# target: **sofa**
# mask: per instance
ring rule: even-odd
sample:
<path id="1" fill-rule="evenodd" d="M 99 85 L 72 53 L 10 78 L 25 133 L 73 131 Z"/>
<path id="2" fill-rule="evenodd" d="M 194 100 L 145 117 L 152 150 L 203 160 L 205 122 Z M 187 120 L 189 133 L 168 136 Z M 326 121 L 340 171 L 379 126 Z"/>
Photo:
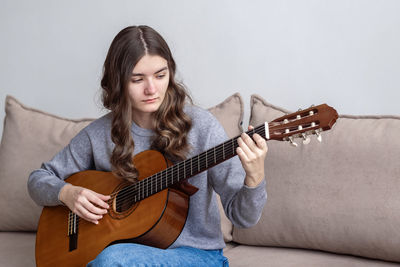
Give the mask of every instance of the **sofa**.
<path id="1" fill-rule="evenodd" d="M 221 211 L 221 227 L 226 244 L 224 254 L 228 257 L 230 266 L 325 266 L 400 266 L 400 116 L 364 116 L 340 115 L 332 130 L 322 133 L 322 143 L 313 138 L 309 144 L 303 144 L 301 139 L 297 140 L 298 147 L 291 146 L 288 142 L 268 141 L 269 152 L 265 162 L 268 199 L 259 222 L 251 228 L 241 229 L 233 226 Z M 26 184 L 29 173 L 43 162 L 51 159 L 53 155 L 68 143 L 71 138 L 93 120 L 89 118 L 74 120 L 61 117 L 33 108 L 27 107 L 12 96 L 7 96 L 5 105 L 6 113 L 0 148 L 0 252 L 0 266 L 35 266 L 35 235 L 41 210 L 29 197 Z M 209 109 L 222 124 L 231 138 L 239 135 L 242 129 L 244 107 L 242 97 L 237 93 Z M 262 96 L 252 94 L 250 102 L 250 119 L 248 123 L 255 126 L 282 116 L 290 111 L 267 102 Z"/>

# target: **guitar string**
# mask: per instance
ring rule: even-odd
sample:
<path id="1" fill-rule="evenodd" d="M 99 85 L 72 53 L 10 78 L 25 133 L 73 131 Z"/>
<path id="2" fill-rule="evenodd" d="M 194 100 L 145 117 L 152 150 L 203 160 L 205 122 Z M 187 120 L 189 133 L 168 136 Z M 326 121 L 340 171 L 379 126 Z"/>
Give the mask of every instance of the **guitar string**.
<path id="1" fill-rule="evenodd" d="M 108 210 L 113 210 L 114 212 L 113 203 L 115 198 L 119 193 L 118 201 L 123 202 L 139 194 L 145 188 L 144 184 L 146 180 L 151 179 L 155 177 L 160 177 L 161 179 L 154 184 L 156 184 L 156 188 L 160 188 L 165 185 L 165 179 L 168 179 L 169 176 L 176 180 L 173 176 L 177 174 L 177 171 L 173 171 L 173 167 L 181 163 L 176 163 L 178 164 L 173 165 L 169 168 L 171 168 L 169 172 L 167 170 L 168 168 L 156 174 L 142 180 L 132 185 L 126 187 L 119 191 L 110 194 L 111 198 L 107 202 L 110 207 Z M 69 216 L 68 227 L 69 225 L 68 233 L 74 233 L 69 229 L 73 229 L 73 223 L 79 223 L 73 220 L 74 213 L 70 211 Z M 79 220 L 80 225 L 84 224 L 89 223 L 89 221 L 83 220 Z M 137 188 L 139 183 L 144 183 L 140 186 L 143 189 L 141 190 Z M 200 155 L 199 160 L 205 159 L 205 155 L 201 156 Z M 133 205 L 143 199 L 139 196 L 139 200 L 132 204 Z M 120 192 L 123 190 L 127 190 L 128 187 L 129 191 Z M 163 190 L 157 190 L 158 193 Z M 129 189 L 134 188 L 133 191 Z M 232 149 L 232 146 L 229 148 Z M 222 152 L 219 154 L 223 154 Z M 131 207 L 130 206 L 127 210 Z"/>
<path id="2" fill-rule="evenodd" d="M 173 171 L 173 167 L 178 165 L 182 162 L 180 162 L 158 173 L 127 187 L 126 187 L 121 190 L 111 194 L 111 199 L 107 201 L 110 207 L 109 210 L 113 210 L 113 206 L 112 203 L 119 192 L 121 196 L 118 196 L 118 200 L 122 202 L 138 194 L 141 190 L 137 188 L 133 190 L 125 191 L 120 193 L 120 191 L 125 190 L 128 188 L 137 187 L 139 183 L 143 183 L 147 180 L 159 176 L 162 178 L 164 176 L 167 180 L 169 175 L 172 177 L 178 173 Z M 73 234 L 72 227 L 73 229 L 75 224 L 79 222 L 73 219 L 74 213 L 69 211 L 68 230 L 68 234 Z M 156 183 L 157 189 L 160 185 L 162 187 L 165 182 L 166 181 L 162 179 Z M 204 160 L 206 156 L 202 153 L 198 155 L 199 161 Z M 80 220 L 79 224 L 85 224 L 90 222 L 85 220 Z M 231 149 L 235 146 L 230 145 L 229 148 L 227 145 L 226 149 Z M 139 195 L 139 201 L 142 200 Z M 169 174 L 167 170 L 171 170 Z M 140 187 L 144 188 L 144 184 Z M 219 154 L 223 154 L 222 152 Z M 193 157 L 196 158 L 197 156 Z M 159 192 L 162 190 L 158 191 Z"/>
<path id="3" fill-rule="evenodd" d="M 220 160 L 225 161 L 224 152 L 232 150 L 236 147 L 238 147 L 237 140 L 238 136 L 233 138 L 190 159 L 178 163 L 158 173 L 148 177 L 130 186 L 124 187 L 125 192 L 120 192 L 121 190 L 111 194 L 112 198 L 108 202 L 109 204 L 113 202 L 114 196 L 120 194 L 117 200 L 123 201 L 136 195 L 138 198 L 136 202 L 148 197 L 154 193 L 148 193 L 150 187 L 150 190 L 156 189 L 155 192 L 156 193 L 181 180 L 180 176 L 178 179 L 174 178 L 176 175 L 182 176 L 182 169 L 184 173 L 187 166 L 186 162 L 190 161 L 194 158 L 198 157 L 197 161 L 201 161 L 208 160 L 202 164 L 199 163 L 194 165 L 197 167 L 204 170 L 208 168 L 207 166 L 209 159 L 207 159 L 209 153 L 212 158 L 218 158 L 217 162 Z M 245 133 L 252 134 L 256 133 L 264 137 L 265 137 L 265 130 L 264 125 L 261 125 Z M 173 181 L 171 185 L 165 186 L 165 180 L 169 180 Z M 236 151 L 228 156 L 232 157 L 236 155 Z M 217 149 L 215 156 L 213 149 Z M 291 127 L 294 131 L 297 127 Z M 279 122 L 274 125 L 280 124 Z M 226 144 L 228 146 L 222 146 Z M 222 151 L 219 149 L 222 147 Z M 221 153 L 223 154 L 221 159 Z M 197 174 L 196 172 L 193 176 Z"/>
<path id="4" fill-rule="evenodd" d="M 117 191 L 111 196 L 113 197 L 120 193 L 119 199 L 119 200 L 123 200 L 127 197 L 130 197 L 135 195 L 139 195 L 139 200 L 143 199 L 139 194 L 148 196 L 148 189 L 159 188 L 163 188 L 166 180 L 171 176 L 174 177 L 179 174 L 181 177 L 181 169 L 184 173 L 187 166 L 186 162 L 192 160 L 193 158 L 178 163 L 162 171 L 136 183 L 121 190 L 126 190 L 123 192 Z M 228 151 L 233 150 L 234 147 L 238 147 L 236 138 L 227 141 L 228 145 L 225 147 L 221 144 L 215 147 L 216 151 L 215 157 L 214 154 L 213 148 L 194 157 L 194 158 L 198 157 L 198 161 L 204 161 L 204 159 L 208 160 L 206 154 L 211 154 L 211 159 L 216 158 L 219 159 L 215 161 L 225 160 L 225 158 L 220 154 L 225 155 L 224 151 L 219 150 L 221 147 Z M 206 166 L 201 165 L 202 162 L 194 165 L 200 169 L 207 168 L 208 161 L 205 164 Z M 255 129 L 253 133 L 259 133 L 264 129 Z M 177 181 L 172 178 L 169 180 L 174 180 L 173 184 L 174 183 L 179 181 L 180 177 L 179 176 Z M 235 156 L 236 152 L 235 150 L 234 152 L 228 156 Z M 161 175 L 161 180 L 156 178 Z M 232 148 L 232 142 L 236 142 L 235 143 Z M 144 193 L 144 190 L 147 190 L 147 194 Z M 156 179 L 155 184 L 152 180 Z M 163 180 L 163 176 L 165 179 Z M 170 171 L 170 173 L 167 172 Z"/>
<path id="5" fill-rule="evenodd" d="M 185 162 L 190 161 L 188 160 L 193 160 L 194 156 L 193 158 L 178 163 L 162 171 L 136 183 L 130 186 L 123 188 L 124 191 L 129 187 L 136 187 L 135 189 L 128 192 L 122 192 L 120 199 L 122 201 L 129 197 L 134 195 L 138 195 L 138 190 L 140 194 L 140 189 L 137 188 L 140 182 L 144 183 L 148 178 L 153 179 L 159 175 L 162 177 L 162 173 L 166 173 L 164 174 L 167 175 L 169 169 L 173 170 L 173 167 L 182 163 L 183 163 L 185 169 Z M 224 156 L 225 150 L 229 150 L 233 149 L 238 146 L 237 141 L 238 136 L 221 144 L 215 147 L 215 149 L 220 146 L 223 146 L 223 151 L 218 150 L 216 156 L 220 156 L 221 152 L 223 154 L 222 161 L 226 161 Z M 263 124 L 253 129 L 246 132 L 247 134 L 251 133 L 252 134 L 257 133 L 265 138 L 265 129 Z M 107 201 L 108 204 L 112 204 L 114 197 L 119 194 L 121 190 L 110 194 L 111 199 Z M 198 155 L 199 160 L 201 156 L 202 161 L 207 155 L 208 150 Z M 80 218 L 78 215 L 74 223 L 78 223 Z M 74 216 L 74 212 L 69 212 L 69 217 Z M 83 220 L 81 224 L 85 223 L 89 223 L 89 221 Z M 159 184 L 156 178 L 156 189 Z M 236 156 L 236 152 L 235 150 L 232 156 Z M 235 142 L 235 146 L 231 147 L 233 142 Z M 161 184 L 160 189 L 162 186 L 163 180 L 160 181 Z M 275 125 L 281 124 L 278 121 Z M 67 226 L 71 227 L 69 222 Z M 176 174 L 173 171 L 172 175 Z M 178 174 L 179 172 L 179 166 L 178 168 Z M 227 144 L 227 147 L 224 145 Z M 271 129 L 271 124 L 270 127 Z"/>
<path id="6" fill-rule="evenodd" d="M 207 158 L 207 153 L 214 149 L 212 148 L 192 158 L 178 163 L 162 171 L 136 183 L 130 186 L 123 188 L 125 190 L 129 187 L 136 187 L 135 190 L 131 190 L 126 192 L 122 192 L 119 200 L 122 201 L 126 200 L 126 198 L 131 197 L 140 193 L 140 187 L 138 190 L 138 183 L 143 183 L 147 180 L 156 177 L 163 174 L 164 172 L 166 177 L 168 174 L 168 170 L 173 171 L 170 174 L 173 180 L 174 175 L 180 174 L 179 169 L 179 164 L 183 165 L 183 168 L 185 168 L 185 162 L 192 160 L 196 157 L 198 157 L 198 160 L 204 160 L 204 158 Z M 223 156 L 221 159 L 223 163 L 226 158 L 224 153 L 226 149 L 227 151 L 234 150 L 233 155 L 229 155 L 229 157 L 236 156 L 236 148 L 238 147 L 237 140 L 238 136 L 230 140 L 215 147 L 216 148 L 222 146 L 224 150 L 218 150 L 214 157 L 220 157 L 222 152 Z M 252 134 L 257 133 L 264 137 L 265 130 L 262 125 L 257 127 L 250 131 L 246 132 L 247 134 L 251 133 Z M 111 198 L 107 203 L 112 204 L 114 198 L 122 190 L 110 194 Z M 159 184 L 156 178 L 156 188 L 160 185 L 160 189 L 165 181 L 160 180 Z M 72 221 L 77 224 L 81 221 L 77 215 L 77 219 Z M 85 223 L 89 223 L 89 221 L 83 220 L 81 224 Z M 70 216 L 74 216 L 74 213 L 70 211 Z M 139 202 L 142 200 L 139 195 L 139 200 L 135 202 Z M 178 176 L 178 180 L 173 182 L 174 183 L 178 182 L 180 179 Z M 174 172 L 174 167 L 179 170 Z M 111 204 L 109 209 L 113 209 Z M 69 228 L 73 227 L 69 223 Z M 149 195 L 145 197 L 146 199 Z M 141 187 L 144 188 L 144 185 Z M 163 190 L 157 191 L 159 192 Z M 227 146 L 224 145 L 227 144 Z M 234 146 L 231 145 L 234 144 Z"/>
<path id="7" fill-rule="evenodd" d="M 214 154 L 216 148 L 216 155 L 211 155 L 211 160 L 213 157 L 218 159 L 217 161 L 225 159 L 224 154 L 225 150 L 229 151 L 233 149 L 232 146 L 232 142 L 235 142 L 234 146 L 238 147 L 237 140 L 238 136 L 227 141 L 224 143 L 219 145 L 192 158 L 178 163 L 162 171 L 136 183 L 112 194 L 109 196 L 113 197 L 116 195 L 121 194 L 119 199 L 124 200 L 120 197 L 128 193 L 127 197 L 134 195 L 138 195 L 141 200 L 140 193 L 144 194 L 144 190 L 156 188 L 162 188 L 166 179 L 162 180 L 162 177 L 166 177 L 167 181 L 169 176 L 168 171 L 173 172 L 172 175 L 180 174 L 180 170 L 186 171 L 186 163 L 193 160 L 196 157 L 198 157 L 197 161 L 204 161 L 204 157 L 207 159 L 209 153 Z M 261 136 L 265 136 L 265 130 L 264 125 L 261 125 L 247 132 L 252 134 L 257 133 L 261 135 Z M 199 163 L 194 165 L 198 167 L 198 168 L 203 169 L 203 166 Z M 161 180 L 156 177 L 161 175 Z M 232 157 L 235 156 L 236 151 L 232 155 Z M 221 153 L 221 146 L 223 150 Z M 222 152 L 223 156 L 220 158 Z M 119 192 L 123 190 L 126 192 Z M 275 123 L 276 125 L 281 123 Z M 228 146 L 222 146 L 226 144 Z M 147 183 L 146 185 L 143 183 Z M 207 166 L 204 167 L 207 168 Z"/>
<path id="8" fill-rule="evenodd" d="M 149 196 L 148 191 L 149 188 L 152 189 L 155 187 L 156 189 L 164 187 L 166 180 L 170 179 L 173 183 L 173 184 L 180 181 L 181 177 L 179 176 L 177 180 L 173 178 L 178 175 L 181 176 L 181 170 L 185 171 L 186 166 L 186 162 L 198 157 L 197 161 L 204 161 L 205 160 L 210 161 L 207 154 L 211 154 L 211 160 L 214 158 L 219 158 L 215 161 L 225 160 L 224 155 L 226 151 L 234 150 L 234 148 L 238 146 L 237 143 L 237 138 L 234 138 L 226 142 L 215 147 L 217 150 L 214 157 L 213 148 L 202 153 L 192 158 L 178 163 L 162 171 L 136 183 L 132 185 L 126 187 L 112 194 L 111 193 L 111 198 L 108 202 L 109 204 L 113 202 L 114 197 L 119 194 L 118 200 L 123 201 L 136 195 L 139 196 L 139 201 L 143 199 Z M 202 166 L 200 162 L 194 165 L 201 169 L 206 169 L 208 162 L 204 162 Z M 264 132 L 264 129 L 255 129 L 248 132 L 256 133 L 261 134 Z M 232 151 L 234 152 L 227 156 L 231 157 L 236 155 L 236 151 Z M 226 147 L 222 145 L 228 143 Z M 141 195 L 147 195 L 143 198 L 141 196 Z M 224 151 L 219 150 L 222 147 Z M 161 175 L 160 179 L 156 178 Z M 162 190 L 160 190 L 154 190 L 158 192 Z M 151 181 L 155 179 L 155 182 Z M 143 191 L 147 190 L 146 193 Z"/>
<path id="9" fill-rule="evenodd" d="M 126 187 L 121 190 L 113 193 L 109 196 L 113 197 L 108 201 L 111 203 L 116 195 L 118 195 L 118 200 L 123 201 L 131 197 L 138 196 L 138 201 L 142 199 L 142 195 L 146 195 L 147 198 L 149 189 L 158 192 L 166 188 L 165 184 L 169 181 L 173 181 L 172 184 L 173 184 L 179 181 L 187 169 L 191 167 L 195 169 L 195 170 L 191 172 L 195 176 L 200 168 L 205 170 L 205 163 L 200 162 L 207 158 L 206 154 L 201 153 L 197 159 L 193 159 L 199 162 L 190 166 L 190 162 L 192 159 L 190 159 L 183 161 L 171 166 L 164 170 L 136 183 Z M 216 152 L 216 158 L 224 154 L 224 152 Z M 232 145 L 231 147 L 226 146 L 224 150 L 232 149 Z M 219 158 L 218 161 L 222 159 L 223 158 Z M 179 173 L 179 177 L 175 178 L 177 177 Z"/>

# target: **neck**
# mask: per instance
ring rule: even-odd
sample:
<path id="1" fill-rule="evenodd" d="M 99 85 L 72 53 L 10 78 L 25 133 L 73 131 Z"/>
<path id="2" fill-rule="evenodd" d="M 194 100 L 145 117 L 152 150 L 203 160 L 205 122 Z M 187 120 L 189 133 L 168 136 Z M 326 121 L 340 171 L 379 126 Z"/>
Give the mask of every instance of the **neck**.
<path id="1" fill-rule="evenodd" d="M 140 127 L 145 129 L 149 129 L 153 130 L 154 128 L 154 117 L 152 113 L 148 113 L 150 114 L 142 114 L 139 116 L 135 116 L 134 114 L 132 120 Z"/>

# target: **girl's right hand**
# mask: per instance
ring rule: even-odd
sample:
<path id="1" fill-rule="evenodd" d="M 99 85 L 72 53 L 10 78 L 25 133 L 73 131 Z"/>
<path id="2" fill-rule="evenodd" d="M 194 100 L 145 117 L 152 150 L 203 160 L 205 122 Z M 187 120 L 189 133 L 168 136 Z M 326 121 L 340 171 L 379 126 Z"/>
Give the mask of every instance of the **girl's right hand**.
<path id="1" fill-rule="evenodd" d="M 88 189 L 70 184 L 66 184 L 66 185 L 62 187 L 59 196 L 60 201 L 64 203 L 69 209 L 80 217 L 86 220 L 95 224 L 98 224 L 98 221 L 106 214 L 109 207 L 106 201 L 110 199 L 110 196 L 100 194 Z"/>

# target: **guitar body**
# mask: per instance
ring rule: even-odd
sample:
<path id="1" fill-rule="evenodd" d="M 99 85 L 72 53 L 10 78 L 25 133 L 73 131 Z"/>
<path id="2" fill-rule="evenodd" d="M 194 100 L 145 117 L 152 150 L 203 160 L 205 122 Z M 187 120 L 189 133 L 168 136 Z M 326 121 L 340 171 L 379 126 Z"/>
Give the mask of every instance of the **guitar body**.
<path id="1" fill-rule="evenodd" d="M 80 219 L 77 225 L 77 232 L 75 240 L 68 235 L 70 210 L 65 206 L 44 207 L 40 218 L 36 241 L 36 263 L 38 267 L 47 266 L 84 266 L 98 255 L 104 248 L 113 243 L 128 242 L 138 243 L 161 248 L 168 248 L 177 238 L 185 225 L 188 209 L 190 192 L 194 193 L 197 189 L 181 190 L 177 187 L 165 189 L 138 202 L 127 202 L 118 208 L 116 204 L 118 197 L 121 201 L 125 198 L 112 193 L 117 192 L 129 184 L 122 179 L 116 178 L 111 172 L 91 171 L 84 171 L 73 175 L 66 179 L 68 183 L 84 187 L 105 195 L 113 195 L 109 211 L 100 221 L 98 225 Z M 140 174 L 139 180 L 161 171 L 170 164 L 161 153 L 154 151 L 145 151 L 134 157 L 134 162 Z M 76 244 L 71 251 L 71 243 Z M 191 187 L 187 183 L 186 188 Z"/>

